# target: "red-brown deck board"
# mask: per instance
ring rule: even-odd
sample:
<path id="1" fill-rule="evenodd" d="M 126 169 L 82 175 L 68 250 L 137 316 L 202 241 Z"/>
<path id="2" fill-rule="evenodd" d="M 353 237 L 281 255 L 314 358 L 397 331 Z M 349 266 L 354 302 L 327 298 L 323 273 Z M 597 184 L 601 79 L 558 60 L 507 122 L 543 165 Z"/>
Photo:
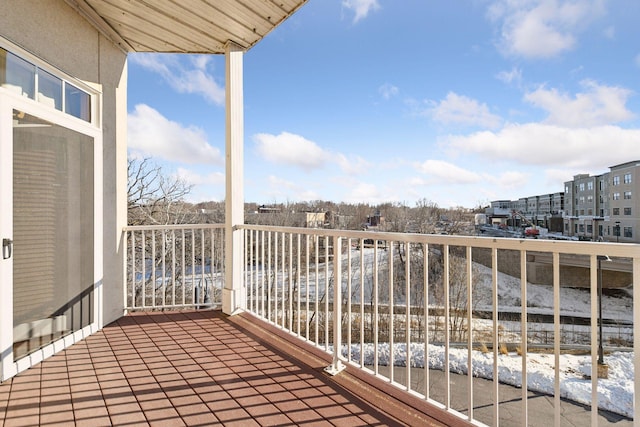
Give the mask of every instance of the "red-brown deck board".
<path id="1" fill-rule="evenodd" d="M 313 347 L 293 339 L 248 315 L 228 317 L 218 311 L 183 312 L 130 314 L 107 326 L 100 331 L 0 385 L 0 425 L 9 426 L 59 425 L 116 426 L 161 425 L 172 426 L 256 426 L 307 425 L 320 426 L 445 425 L 393 396 L 393 391 L 378 388 L 346 371 L 332 378 L 322 371 L 327 361 Z"/>

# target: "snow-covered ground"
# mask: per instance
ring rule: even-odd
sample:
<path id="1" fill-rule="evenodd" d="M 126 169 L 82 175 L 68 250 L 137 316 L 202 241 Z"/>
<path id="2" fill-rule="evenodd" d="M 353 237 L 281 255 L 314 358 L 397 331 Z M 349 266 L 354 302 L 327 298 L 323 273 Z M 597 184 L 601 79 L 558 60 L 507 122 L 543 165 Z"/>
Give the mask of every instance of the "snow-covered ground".
<path id="1" fill-rule="evenodd" d="M 605 361 L 609 367 L 608 379 L 598 379 L 598 407 L 603 409 L 632 418 L 634 414 L 633 401 L 633 352 L 618 352 L 606 356 Z M 591 364 L 591 356 L 560 355 L 560 381 L 561 397 L 587 405 L 591 405 Z M 550 354 L 540 354 L 528 353 L 527 358 L 527 386 L 529 390 L 550 394 L 554 394 L 554 356 Z M 522 387 L 522 358 L 516 354 L 498 355 L 498 378 L 501 383 Z M 493 352 L 484 353 L 474 350 L 472 372 L 474 376 L 493 380 Z M 449 353 L 450 371 L 466 375 L 468 371 L 467 360 L 467 350 L 450 348 Z M 444 347 L 430 344 L 428 348 L 428 366 L 433 369 L 444 369 Z M 425 350 L 423 345 L 415 344 L 410 347 L 410 362 L 412 367 L 423 368 L 425 363 Z M 406 344 L 399 343 L 394 345 L 394 366 L 406 366 Z M 378 365 L 388 366 L 390 359 L 390 344 L 378 344 Z M 364 344 L 364 365 L 374 365 L 374 344 Z M 351 356 L 352 360 L 360 360 L 360 345 L 351 345 Z M 347 357 L 348 349 L 345 345 L 342 350 L 342 356 Z"/>
<path id="2" fill-rule="evenodd" d="M 633 402 L 634 382 L 633 352 L 617 352 L 604 356 L 609 369 L 608 379 L 598 379 L 598 407 L 633 419 L 634 413 Z M 561 397 L 591 406 L 591 356 L 581 356 L 562 354 L 560 358 L 560 381 Z M 527 386 L 530 390 L 554 395 L 554 354 L 528 353 L 527 358 Z M 561 288 L 560 296 L 561 314 L 590 317 L 590 293 L 587 289 Z M 615 296 L 603 295 L 603 318 L 627 322 L 633 322 L 632 298 L 623 292 L 618 292 Z M 520 311 L 520 279 L 499 273 L 498 282 L 499 307 L 501 311 Z M 550 286 L 527 284 L 528 312 L 553 315 L 553 291 Z M 499 356 L 498 381 L 516 386 L 522 387 L 522 358 L 514 353 Z M 493 353 L 473 352 L 473 376 L 493 379 Z M 449 352 L 451 372 L 467 374 L 467 350 L 451 348 Z M 429 344 L 428 349 L 428 362 L 431 369 L 444 369 L 444 347 Z M 478 264 L 477 271 L 482 278 L 478 286 L 484 287 L 482 294 L 491 295 L 491 270 Z M 411 366 L 424 368 L 425 358 L 424 345 L 416 345 L 411 348 Z M 406 344 L 394 344 L 394 365 L 406 367 Z M 389 364 L 389 344 L 379 344 L 378 355 L 380 365 Z M 366 344 L 364 348 L 365 364 L 373 364 L 373 344 Z M 351 347 L 351 357 L 357 361 L 360 357 L 359 344 Z M 473 329 L 481 329 L 483 321 L 478 321 Z M 348 351 L 345 346 L 342 350 L 344 357 Z M 583 327 L 588 333 L 589 327 Z"/>

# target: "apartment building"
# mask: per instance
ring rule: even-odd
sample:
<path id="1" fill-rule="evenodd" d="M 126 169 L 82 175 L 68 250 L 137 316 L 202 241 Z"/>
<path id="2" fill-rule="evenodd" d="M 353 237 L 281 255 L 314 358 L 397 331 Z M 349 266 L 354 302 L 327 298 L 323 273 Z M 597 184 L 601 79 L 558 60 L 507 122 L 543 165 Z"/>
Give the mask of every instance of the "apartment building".
<path id="1" fill-rule="evenodd" d="M 490 206 L 485 212 L 492 224 L 498 224 L 515 227 L 524 227 L 533 224 L 553 231 L 562 232 L 562 226 L 559 220 L 563 217 L 565 194 L 559 192 L 555 193 L 535 196 L 525 197 L 513 201 L 505 200 L 493 201 Z"/>
<path id="2" fill-rule="evenodd" d="M 574 237 L 584 240 L 636 243 L 640 242 L 640 173 L 640 160 L 611 166 L 609 172 L 597 175 L 581 174 L 575 175 L 572 180 L 564 182 L 564 192 L 527 197 L 512 201 L 501 200 L 492 202 L 487 214 L 494 223 L 501 222 L 516 226 L 523 225 L 514 219 L 510 219 L 516 212 L 536 225 L 548 228 L 552 231 L 561 231 L 563 235 Z M 556 227 L 558 217 L 562 219 L 562 225 Z"/>

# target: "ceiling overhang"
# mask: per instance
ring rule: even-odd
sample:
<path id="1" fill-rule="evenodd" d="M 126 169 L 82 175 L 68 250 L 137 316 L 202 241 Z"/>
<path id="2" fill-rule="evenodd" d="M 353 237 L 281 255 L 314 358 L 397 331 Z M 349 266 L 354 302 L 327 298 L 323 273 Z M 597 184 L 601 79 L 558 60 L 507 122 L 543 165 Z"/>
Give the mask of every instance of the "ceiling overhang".
<path id="1" fill-rule="evenodd" d="M 248 50 L 303 5 L 308 0 L 65 0 L 69 4 L 89 21 L 103 34 L 127 52 L 161 52 L 223 54 L 228 42 L 232 42 L 244 49 Z"/>

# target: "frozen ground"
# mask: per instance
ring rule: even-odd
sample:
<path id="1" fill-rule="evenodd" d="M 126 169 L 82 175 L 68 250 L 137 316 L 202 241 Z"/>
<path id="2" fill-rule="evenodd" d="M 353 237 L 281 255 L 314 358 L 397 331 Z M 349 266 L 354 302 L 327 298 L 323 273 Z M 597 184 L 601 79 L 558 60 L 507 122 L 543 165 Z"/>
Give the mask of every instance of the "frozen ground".
<path id="1" fill-rule="evenodd" d="M 634 413 L 633 403 L 634 383 L 633 352 L 617 352 L 604 356 L 609 368 L 609 378 L 598 380 L 598 407 L 633 419 Z M 561 397 L 591 406 L 591 356 L 564 355 L 560 356 L 560 383 Z M 554 369 L 555 363 L 553 354 L 542 354 L 528 353 L 527 358 L 527 386 L 530 390 L 554 395 Z M 588 290 L 568 288 L 561 288 L 561 314 L 590 317 L 590 295 Z M 619 291 L 615 296 L 603 296 L 603 318 L 631 322 L 633 317 L 631 296 Z M 520 311 L 520 279 L 499 273 L 499 306 L 501 311 Z M 553 292 L 550 286 L 527 284 L 528 312 L 553 314 Z M 498 377 L 501 382 L 522 387 L 522 358 L 514 353 L 499 356 Z M 493 379 L 493 353 L 474 351 L 472 372 L 474 376 Z M 467 375 L 467 350 L 450 348 L 450 371 Z M 444 369 L 444 347 L 429 344 L 428 349 L 428 364 L 431 369 Z M 410 364 L 415 367 L 425 367 L 425 347 L 417 344 L 410 349 Z M 394 366 L 406 366 L 406 344 L 394 344 Z M 480 284 L 490 296 L 491 290 L 491 270 L 478 265 L 478 273 L 484 277 Z M 378 353 L 379 365 L 388 365 L 390 360 L 390 349 L 388 344 L 380 344 Z M 365 344 L 364 351 L 365 364 L 374 364 L 373 344 Z M 351 357 L 357 361 L 360 357 L 360 347 L 356 345 L 351 347 Z M 342 350 L 344 356 L 348 351 L 345 346 Z"/>
<path id="2" fill-rule="evenodd" d="M 606 356 L 605 360 L 609 367 L 609 378 L 598 380 L 598 404 L 599 408 L 633 418 L 633 352 L 618 352 Z M 591 356 L 560 355 L 560 383 L 561 397 L 591 406 L 591 366 Z M 550 394 L 554 394 L 554 356 L 550 354 L 531 354 L 527 354 L 527 386 L 529 390 Z M 522 387 L 522 358 L 514 353 L 506 355 L 498 355 L 498 378 L 502 383 Z M 493 352 L 485 353 L 474 351 L 472 372 L 474 376 L 493 380 Z M 468 374 L 467 349 L 452 349 L 449 352 L 450 371 L 461 374 Z M 428 345 L 428 366 L 433 369 L 444 369 L 444 350 L 442 346 Z M 410 362 L 412 367 L 425 367 L 425 349 L 423 345 L 415 344 L 410 347 Z M 394 344 L 394 366 L 406 366 L 406 344 Z M 390 348 L 388 344 L 379 344 L 378 357 L 378 365 L 388 365 L 390 360 Z M 364 344 L 364 365 L 374 365 L 374 344 Z M 351 359 L 360 360 L 360 345 L 352 345 L 351 350 Z M 347 346 L 342 349 L 343 356 L 347 357 Z"/>

